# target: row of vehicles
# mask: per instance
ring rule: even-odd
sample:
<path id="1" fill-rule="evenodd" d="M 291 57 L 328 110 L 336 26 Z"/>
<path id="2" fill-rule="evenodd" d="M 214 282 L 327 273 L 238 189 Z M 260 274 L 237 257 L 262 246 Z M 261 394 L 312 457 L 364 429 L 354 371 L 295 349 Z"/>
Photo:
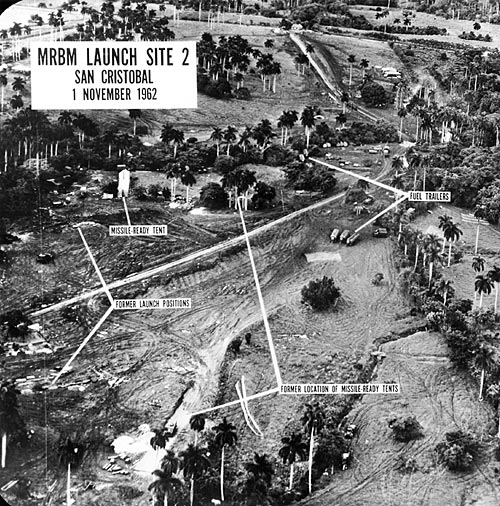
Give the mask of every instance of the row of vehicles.
<path id="1" fill-rule="evenodd" d="M 334 228 L 330 236 L 330 240 L 333 242 L 337 242 L 344 243 L 348 246 L 354 245 L 360 238 L 360 234 L 356 232 L 352 233 L 348 228 L 342 231 L 338 228 Z M 372 233 L 373 237 L 382 238 L 388 237 L 389 233 L 387 228 L 381 227 L 376 229 Z"/>

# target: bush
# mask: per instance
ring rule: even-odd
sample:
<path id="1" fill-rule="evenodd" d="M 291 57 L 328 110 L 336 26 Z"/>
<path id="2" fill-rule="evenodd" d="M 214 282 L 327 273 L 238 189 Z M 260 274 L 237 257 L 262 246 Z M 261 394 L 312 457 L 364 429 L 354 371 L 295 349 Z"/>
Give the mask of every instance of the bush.
<path id="1" fill-rule="evenodd" d="M 252 198 L 252 202 L 254 209 L 259 210 L 264 209 L 270 206 L 276 196 L 276 192 L 274 188 L 264 182 L 260 181 L 256 183 L 255 188 L 254 187 L 255 192 Z"/>
<path id="2" fill-rule="evenodd" d="M 398 416 L 390 419 L 387 423 L 393 432 L 393 436 L 396 441 L 403 442 L 407 442 L 423 437 L 422 427 L 414 416 Z"/>
<path id="3" fill-rule="evenodd" d="M 434 450 L 436 452 L 439 462 L 444 464 L 450 471 L 471 471 L 474 463 L 478 455 L 479 449 L 479 443 L 472 434 L 457 431 L 451 432 L 445 434 L 445 440 L 437 445 Z"/>
<path id="4" fill-rule="evenodd" d="M 234 93 L 234 98 L 241 100 L 249 100 L 251 99 L 251 95 L 249 89 L 245 87 L 241 87 L 241 88 L 235 90 Z"/>
<path id="5" fill-rule="evenodd" d="M 146 188 L 143 186 L 140 185 L 135 188 L 133 193 L 136 198 L 141 201 L 149 200 L 148 199 L 149 196 L 148 196 Z"/>
<path id="6" fill-rule="evenodd" d="M 340 296 L 340 290 L 335 286 L 333 278 L 325 277 L 312 281 L 310 281 L 308 285 L 304 286 L 301 291 L 302 298 L 301 302 L 310 305 L 314 310 L 323 311 L 335 306 Z"/>
<path id="7" fill-rule="evenodd" d="M 366 105 L 371 107 L 384 106 L 389 102 L 389 97 L 384 87 L 377 83 L 371 82 L 373 83 L 368 83 L 362 88 L 361 92 L 361 96 Z"/>
<path id="8" fill-rule="evenodd" d="M 209 183 L 201 189 L 200 198 L 200 203 L 201 205 L 213 210 L 217 209 L 221 209 L 228 206 L 228 194 L 224 190 L 221 185 L 211 182 L 213 183 Z"/>
<path id="9" fill-rule="evenodd" d="M 234 157 L 225 155 L 221 155 L 215 160 L 214 167 L 219 174 L 224 175 L 229 173 L 234 170 L 236 165 Z"/>

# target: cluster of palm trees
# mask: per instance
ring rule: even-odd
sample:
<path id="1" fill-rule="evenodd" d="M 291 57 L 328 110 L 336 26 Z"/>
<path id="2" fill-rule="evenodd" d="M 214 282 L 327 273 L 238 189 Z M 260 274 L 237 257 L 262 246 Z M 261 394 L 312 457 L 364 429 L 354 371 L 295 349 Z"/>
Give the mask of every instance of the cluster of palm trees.
<path id="1" fill-rule="evenodd" d="M 189 426 L 194 433 L 194 441 L 177 455 L 171 450 L 166 451 L 158 469 L 153 472 L 155 479 L 148 488 L 153 494 L 153 502 L 155 506 L 167 504 L 168 496 L 172 491 L 181 486 L 180 473 L 190 484 L 190 505 L 194 503 L 195 483 L 207 477 L 212 466 L 219 463 L 218 456 L 220 456 L 219 478 L 220 500 L 224 502 L 226 488 L 224 483 L 226 451 L 237 443 L 238 439 L 235 426 L 225 418 L 213 426 L 208 436 L 208 446 L 200 443 L 200 436 L 206 430 L 206 420 L 203 414 L 192 416 Z M 290 466 L 289 491 L 294 487 L 294 466 L 297 461 L 309 460 L 309 470 L 308 474 L 309 494 L 312 490 L 312 468 L 316 442 L 326 427 L 331 425 L 320 403 L 305 404 L 301 421 L 304 433 L 295 432 L 282 438 L 282 445 L 277 454 L 283 463 Z M 245 498 L 253 500 L 252 504 L 264 504 L 272 483 L 272 479 L 275 472 L 273 463 L 268 455 L 255 453 L 252 460 L 243 464 L 246 471 L 243 491 Z M 156 431 L 152 441 L 155 449 L 159 443 L 165 449 L 166 441 L 157 435 L 162 431 Z M 309 439 L 308 444 L 302 437 Z"/>
<path id="2" fill-rule="evenodd" d="M 100 11 L 92 7 L 85 2 L 81 2 L 81 12 L 85 23 L 78 24 L 76 28 L 80 40 L 133 40 L 137 38 L 143 40 L 166 41 L 174 39 L 175 35 L 168 25 L 168 19 L 164 16 L 159 16 L 157 12 L 165 12 L 165 6 L 161 4 L 158 10 L 152 9 L 148 10 L 147 2 L 131 2 L 131 0 L 122 0 L 121 5 L 116 9 L 113 1 L 107 0 L 102 3 Z"/>
<path id="3" fill-rule="evenodd" d="M 12 88 L 15 94 L 11 99 L 10 104 L 13 109 L 19 109 L 23 107 L 24 103 L 21 96 L 26 89 L 26 83 L 24 79 L 20 76 L 16 76 L 12 83 Z M 5 88 L 8 83 L 7 75 L 2 73 L 0 76 L 0 85 L 1 89 L 0 104 L 0 112 L 4 112 L 5 92 Z"/>
<path id="4" fill-rule="evenodd" d="M 198 48 L 198 55 L 199 65 L 217 82 L 222 77 L 229 81 L 233 77 L 237 90 L 243 86 L 245 76 L 250 69 L 251 57 L 256 61 L 255 65 L 260 75 L 263 85 L 263 91 L 266 92 L 266 86 L 269 91 L 276 92 L 276 78 L 281 72 L 281 64 L 274 60 L 272 53 L 263 53 L 258 49 L 252 48 L 247 39 L 239 35 L 229 36 L 219 36 L 216 43 L 210 33 L 203 33 Z M 273 46 L 274 42 L 270 39 L 264 42 L 264 47 L 270 50 Z"/>
<path id="5" fill-rule="evenodd" d="M 277 136 L 270 121 L 264 118 L 254 127 L 247 126 L 241 133 L 233 126 L 229 126 L 224 129 L 218 127 L 214 127 L 212 132 L 210 138 L 215 144 L 217 149 L 217 156 L 220 155 L 221 144 L 225 143 L 226 155 L 230 155 L 232 146 L 239 145 L 244 153 L 252 145 L 251 141 L 254 140 L 257 148 L 264 152 L 271 144 L 271 140 Z M 315 106 L 306 106 L 301 113 L 299 119 L 299 113 L 294 110 L 284 110 L 278 119 L 277 125 L 281 130 L 280 144 L 284 147 L 289 140 L 289 132 L 299 120 L 304 129 L 306 140 L 306 147 L 309 147 L 310 136 L 315 125 L 318 117 L 321 113 L 320 109 Z"/>
<path id="6" fill-rule="evenodd" d="M 500 281 L 500 268 L 495 265 L 488 271 L 484 274 L 485 266 L 485 259 L 479 255 L 473 257 L 472 266 L 473 270 L 477 273 L 474 284 L 475 291 L 474 292 L 474 302 L 477 301 L 478 294 L 480 298 L 479 303 L 479 308 L 482 308 L 484 294 L 489 295 L 495 287 L 494 313 L 497 313 L 498 307 L 498 293 Z"/>

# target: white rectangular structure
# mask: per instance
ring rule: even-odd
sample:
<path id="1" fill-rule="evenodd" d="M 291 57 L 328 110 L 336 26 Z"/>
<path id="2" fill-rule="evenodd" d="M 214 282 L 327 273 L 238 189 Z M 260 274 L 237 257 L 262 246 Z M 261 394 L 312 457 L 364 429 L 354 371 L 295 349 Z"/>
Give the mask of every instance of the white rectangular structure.
<path id="1" fill-rule="evenodd" d="M 409 201 L 416 202 L 420 201 L 423 202 L 451 202 L 451 192 L 437 191 L 409 191 Z"/>
<path id="2" fill-rule="evenodd" d="M 97 42 L 57 42 L 31 41 L 31 88 L 32 109 L 63 109 L 67 110 L 96 109 L 164 109 L 197 108 L 196 60 L 196 41 L 145 42 L 119 42 L 115 41 Z"/>

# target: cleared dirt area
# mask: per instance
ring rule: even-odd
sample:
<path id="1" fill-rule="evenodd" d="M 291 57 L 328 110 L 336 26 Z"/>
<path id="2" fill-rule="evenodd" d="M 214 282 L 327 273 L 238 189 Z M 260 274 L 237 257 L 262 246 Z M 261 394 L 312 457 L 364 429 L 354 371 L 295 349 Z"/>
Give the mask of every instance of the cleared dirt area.
<path id="1" fill-rule="evenodd" d="M 349 414 L 349 419 L 361 428 L 354 445 L 352 468 L 334 476 L 330 485 L 302 504 L 313 505 L 335 504 L 340 506 L 377 505 L 390 506 L 403 505 L 408 506 L 445 504 L 451 506 L 469 505 L 494 506 L 500 501 L 500 490 L 498 479 L 493 472 L 494 465 L 487 457 L 479 463 L 474 472 L 468 474 L 452 473 L 435 464 L 433 449 L 446 432 L 457 430 L 473 431 L 485 441 L 491 438 L 487 434 L 488 423 L 493 414 L 487 404 L 477 402 L 478 388 L 466 377 L 455 372 L 447 356 L 448 352 L 441 336 L 431 333 L 421 332 L 384 345 L 380 348 L 387 355 L 377 370 L 375 381 L 382 382 L 399 381 L 403 392 L 399 395 L 365 395 L 361 403 Z M 423 427 L 425 437 L 407 444 L 394 442 L 387 421 L 392 414 L 414 414 Z M 396 469 L 410 457 L 416 460 L 417 470 L 406 474 Z"/>

